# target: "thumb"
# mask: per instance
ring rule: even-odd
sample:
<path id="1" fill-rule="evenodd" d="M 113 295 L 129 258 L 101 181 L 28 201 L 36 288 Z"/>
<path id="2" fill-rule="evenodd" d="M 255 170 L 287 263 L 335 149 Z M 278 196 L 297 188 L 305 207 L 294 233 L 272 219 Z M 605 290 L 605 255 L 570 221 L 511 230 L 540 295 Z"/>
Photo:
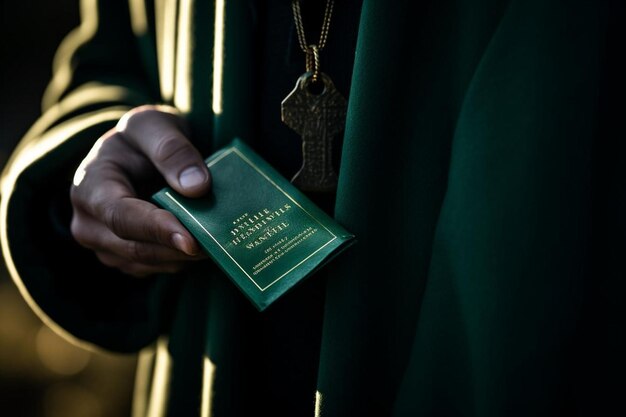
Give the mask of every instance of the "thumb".
<path id="1" fill-rule="evenodd" d="M 169 186 L 186 197 L 198 197 L 209 191 L 211 180 L 210 174 L 198 150 L 189 141 L 181 128 L 181 121 L 178 116 L 169 112 L 161 111 L 162 107 L 150 106 L 143 106 L 132 110 L 124 116 L 118 125 L 118 130 L 130 144 L 144 154 L 164 177 Z"/>

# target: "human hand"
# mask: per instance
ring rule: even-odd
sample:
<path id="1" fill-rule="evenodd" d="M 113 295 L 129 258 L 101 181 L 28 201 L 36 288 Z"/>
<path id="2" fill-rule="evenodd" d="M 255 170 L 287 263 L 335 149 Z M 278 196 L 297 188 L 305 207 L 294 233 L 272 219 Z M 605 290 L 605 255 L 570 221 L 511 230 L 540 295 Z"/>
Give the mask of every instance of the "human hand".
<path id="1" fill-rule="evenodd" d="M 93 250 L 102 263 L 134 276 L 145 276 L 155 273 L 172 273 L 180 270 L 191 261 L 206 258 L 201 253 L 197 242 L 172 214 L 142 199 L 142 190 L 160 176 L 176 191 L 188 197 L 199 197 L 210 190 L 210 174 L 200 154 L 186 138 L 181 119 L 168 108 L 160 106 L 141 106 L 130 111 L 121 119 L 116 128 L 109 131 L 98 140 L 76 172 L 70 194 L 73 211 L 71 226 L 72 235 L 80 245 Z"/>

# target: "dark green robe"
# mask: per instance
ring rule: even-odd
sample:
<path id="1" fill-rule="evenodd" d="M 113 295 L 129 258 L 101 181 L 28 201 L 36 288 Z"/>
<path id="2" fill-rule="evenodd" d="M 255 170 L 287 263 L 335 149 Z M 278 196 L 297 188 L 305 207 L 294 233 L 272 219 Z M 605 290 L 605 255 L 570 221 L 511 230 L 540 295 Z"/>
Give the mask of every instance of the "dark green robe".
<path id="1" fill-rule="evenodd" d="M 603 415 L 623 409 L 624 348 L 626 255 L 626 93 L 624 51 L 626 9 L 620 1 L 476 0 L 410 2 L 365 0 L 362 8 L 334 217 L 359 238 L 359 243 L 267 313 L 257 313 L 216 267 L 207 261 L 184 275 L 135 280 L 100 265 L 89 251 L 79 248 L 69 235 L 68 192 L 74 169 L 95 141 L 129 108 L 150 102 L 175 104 L 189 118 L 197 145 L 206 155 L 235 136 L 250 137 L 254 107 L 249 98 L 254 78 L 254 17 L 244 1 L 226 0 L 224 73 L 221 112 L 212 114 L 213 2 L 194 0 L 85 1 L 83 26 L 62 45 L 53 82 L 44 99 L 45 113 L 24 138 L 6 168 L 2 181 L 2 246 L 9 270 L 26 299 L 46 322 L 78 343 L 123 352 L 141 351 L 135 415 L 207 415 L 434 416 L 506 416 Z M 322 300 L 323 322 L 309 321 L 308 299 Z M 313 331 L 319 344 L 299 353 L 300 339 L 309 340 Z M 309 384 L 311 368 L 318 376 Z"/>

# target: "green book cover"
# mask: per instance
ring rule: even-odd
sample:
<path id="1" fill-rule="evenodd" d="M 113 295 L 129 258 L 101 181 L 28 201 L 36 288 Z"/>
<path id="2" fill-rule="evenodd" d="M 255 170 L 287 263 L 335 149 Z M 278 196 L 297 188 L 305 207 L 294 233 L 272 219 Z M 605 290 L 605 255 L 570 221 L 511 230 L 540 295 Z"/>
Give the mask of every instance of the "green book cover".
<path id="1" fill-rule="evenodd" d="M 239 139 L 235 139 L 231 144 L 212 155 L 205 161 L 212 174 L 212 190 L 207 196 L 196 199 L 187 198 L 166 187 L 153 196 L 153 200 L 176 216 L 195 237 L 208 254 L 261 312 L 296 284 L 310 275 L 339 252 L 354 242 L 354 237 L 323 211 Z"/>

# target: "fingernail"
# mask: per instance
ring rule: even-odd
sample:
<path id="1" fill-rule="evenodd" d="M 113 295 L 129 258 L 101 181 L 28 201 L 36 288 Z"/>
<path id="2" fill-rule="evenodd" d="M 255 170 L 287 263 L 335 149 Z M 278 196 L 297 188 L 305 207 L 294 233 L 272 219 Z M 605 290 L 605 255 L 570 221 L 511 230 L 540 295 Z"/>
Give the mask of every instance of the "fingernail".
<path id="1" fill-rule="evenodd" d="M 179 233 L 173 233 L 171 238 L 173 246 L 182 252 L 190 256 L 194 256 L 197 254 L 193 247 L 193 244 L 185 237 Z"/>
<path id="2" fill-rule="evenodd" d="M 203 170 L 196 166 L 191 166 L 182 171 L 179 177 L 179 181 L 180 185 L 184 188 L 194 188 L 199 186 L 203 184 L 207 179 L 207 175 Z"/>

